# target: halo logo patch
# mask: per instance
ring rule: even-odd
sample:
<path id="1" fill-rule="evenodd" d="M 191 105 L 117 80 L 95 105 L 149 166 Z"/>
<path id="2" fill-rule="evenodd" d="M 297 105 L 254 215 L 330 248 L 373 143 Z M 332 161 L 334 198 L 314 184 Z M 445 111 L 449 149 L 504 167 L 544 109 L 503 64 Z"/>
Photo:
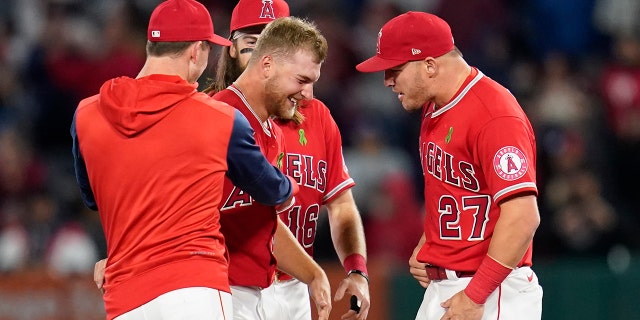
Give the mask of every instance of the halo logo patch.
<path id="1" fill-rule="evenodd" d="M 501 178 L 508 181 L 512 181 L 522 177 L 528 171 L 528 162 L 523 152 L 516 147 L 509 146 L 501 148 L 495 155 L 493 162 L 495 172 Z"/>

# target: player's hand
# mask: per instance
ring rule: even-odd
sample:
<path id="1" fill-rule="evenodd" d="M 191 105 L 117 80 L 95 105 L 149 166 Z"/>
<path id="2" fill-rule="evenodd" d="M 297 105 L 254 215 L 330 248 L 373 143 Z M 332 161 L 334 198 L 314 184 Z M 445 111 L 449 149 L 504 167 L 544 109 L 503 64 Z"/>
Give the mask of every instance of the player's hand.
<path id="1" fill-rule="evenodd" d="M 330 296 L 331 293 L 330 284 L 325 272 L 321 270 L 315 275 L 313 279 L 309 284 L 309 290 L 311 297 L 315 302 L 318 313 L 318 320 L 328 320 L 332 308 Z"/>
<path id="2" fill-rule="evenodd" d="M 107 262 L 106 258 L 96 262 L 96 263 L 94 267 L 94 276 L 93 274 L 94 281 L 100 291 L 104 294 L 105 271 L 105 270 Z"/>
<path id="3" fill-rule="evenodd" d="M 422 287 L 427 288 L 431 280 L 428 277 L 426 270 L 426 263 L 419 262 L 417 259 L 417 255 L 421 246 L 417 246 L 414 250 L 412 255 L 409 260 L 409 264 L 410 270 L 409 270 L 412 275 L 419 283 Z"/>
<path id="4" fill-rule="evenodd" d="M 352 309 L 342 315 L 341 319 L 350 320 L 363 320 L 367 318 L 370 307 L 370 302 L 369 285 L 366 279 L 363 276 L 353 273 L 341 281 L 334 297 L 334 301 L 342 300 L 346 292 L 350 298 L 351 295 L 356 296 L 360 308 L 359 313 Z"/>
<path id="5" fill-rule="evenodd" d="M 449 299 L 441 303 L 441 307 L 447 309 L 441 320 L 455 319 L 458 320 L 481 320 L 484 310 L 484 305 L 477 304 L 470 299 L 464 292 L 465 291 L 460 291 L 453 296 Z"/>

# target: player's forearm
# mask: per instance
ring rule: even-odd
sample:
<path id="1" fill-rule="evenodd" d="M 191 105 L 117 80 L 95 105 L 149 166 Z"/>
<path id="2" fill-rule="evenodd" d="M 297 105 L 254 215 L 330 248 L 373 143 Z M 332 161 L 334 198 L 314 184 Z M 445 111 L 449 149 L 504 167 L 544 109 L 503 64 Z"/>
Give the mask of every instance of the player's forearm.
<path id="1" fill-rule="evenodd" d="M 497 222 L 488 252 L 493 259 L 508 267 L 516 267 L 524 255 L 532 240 L 535 232 L 539 224 L 540 220 L 535 196 L 532 195 L 511 199 L 505 202 L 500 205 L 501 211 L 500 218 Z"/>
<path id="2" fill-rule="evenodd" d="M 304 250 L 284 223 L 279 218 L 278 225 L 276 230 L 274 244 L 274 254 L 277 260 L 277 265 L 278 269 L 294 277 L 304 283 L 308 284 L 324 272 L 321 268 Z"/>
<path id="3" fill-rule="evenodd" d="M 366 250 L 366 246 L 364 238 L 364 233 L 361 224 L 354 222 L 353 223 L 345 224 L 335 230 L 332 226 L 331 234 L 334 246 L 341 263 L 344 263 L 345 258 L 354 254 L 358 254 L 362 256 L 366 259 L 367 257 Z"/>
<path id="4" fill-rule="evenodd" d="M 344 216 L 338 221 L 334 222 L 330 222 L 331 235 L 335 250 L 342 264 L 346 257 L 356 253 L 366 258 L 366 248 L 364 232 L 360 216 L 355 210 L 349 216 Z"/>
<path id="5" fill-rule="evenodd" d="M 351 191 L 347 190 L 341 194 L 331 202 L 327 204 L 329 221 L 332 240 L 337 254 L 342 264 L 345 258 L 353 254 L 359 254 L 366 258 L 366 250 L 365 237 L 361 218 L 354 201 Z"/>

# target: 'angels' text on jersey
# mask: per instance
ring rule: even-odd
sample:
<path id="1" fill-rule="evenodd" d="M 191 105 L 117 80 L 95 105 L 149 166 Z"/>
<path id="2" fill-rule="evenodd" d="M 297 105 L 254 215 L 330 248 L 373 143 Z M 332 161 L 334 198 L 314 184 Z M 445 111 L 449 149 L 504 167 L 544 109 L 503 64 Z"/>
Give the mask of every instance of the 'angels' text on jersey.
<path id="1" fill-rule="evenodd" d="M 327 162 L 323 160 L 318 161 L 314 161 L 314 157 L 310 155 L 306 155 L 291 153 L 287 153 L 286 174 L 294 178 L 295 180 L 300 186 L 305 187 L 313 188 L 322 193 L 325 192 L 326 184 Z"/>
<path id="2" fill-rule="evenodd" d="M 426 174 L 428 173 L 440 180 L 455 186 L 461 187 L 467 190 L 475 192 L 480 191 L 480 185 L 475 175 L 475 169 L 471 163 L 464 161 L 460 161 L 456 164 L 453 155 L 446 152 L 432 141 L 421 145 L 420 152 L 422 161 L 423 173 Z"/>

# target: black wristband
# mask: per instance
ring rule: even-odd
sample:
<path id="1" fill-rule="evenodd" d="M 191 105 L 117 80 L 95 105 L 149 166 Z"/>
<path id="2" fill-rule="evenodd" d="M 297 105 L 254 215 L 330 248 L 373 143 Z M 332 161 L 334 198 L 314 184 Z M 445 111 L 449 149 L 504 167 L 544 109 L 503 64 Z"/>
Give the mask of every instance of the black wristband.
<path id="1" fill-rule="evenodd" d="M 364 272 L 360 270 L 355 269 L 351 269 L 347 274 L 347 276 L 348 276 L 354 273 L 357 274 L 358 274 L 366 279 L 366 280 L 369 285 L 370 280 L 368 275 Z"/>

